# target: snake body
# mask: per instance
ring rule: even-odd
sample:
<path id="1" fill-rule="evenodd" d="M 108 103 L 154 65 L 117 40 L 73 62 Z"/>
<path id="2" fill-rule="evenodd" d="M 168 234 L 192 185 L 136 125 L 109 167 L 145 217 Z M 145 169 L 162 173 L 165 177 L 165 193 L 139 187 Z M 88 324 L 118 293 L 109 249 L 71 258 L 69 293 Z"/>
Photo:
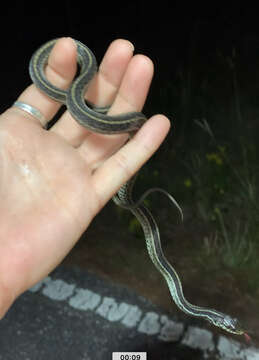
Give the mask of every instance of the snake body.
<path id="1" fill-rule="evenodd" d="M 89 84 L 97 70 L 97 64 L 94 56 L 90 49 L 80 42 L 75 40 L 77 47 L 77 60 L 80 67 L 80 73 L 76 79 L 72 82 L 68 90 L 63 90 L 54 86 L 46 79 L 45 72 L 45 68 L 47 64 L 49 55 L 57 40 L 56 39 L 48 42 L 37 50 L 33 55 L 30 62 L 29 69 L 30 75 L 32 80 L 37 87 L 51 98 L 66 105 L 68 110 L 74 118 L 83 126 L 94 132 L 107 134 L 122 133 L 126 133 L 134 134 L 143 124 L 147 118 L 140 112 L 133 112 L 122 114 L 115 116 L 110 116 L 101 111 L 97 108 L 93 108 L 85 101 L 85 93 Z M 166 281 L 173 300 L 180 310 L 191 316 L 204 319 L 216 326 L 228 332 L 236 334 L 243 334 L 244 332 L 237 319 L 218 311 L 211 309 L 194 305 L 187 301 L 184 296 L 180 279 L 176 271 L 166 258 L 162 250 L 158 226 L 151 212 L 143 204 L 143 200 L 146 195 L 152 191 L 160 191 L 166 194 L 173 203 L 181 210 L 173 197 L 164 190 L 160 189 L 151 189 L 136 203 L 132 197 L 132 192 L 136 176 L 123 185 L 113 199 L 116 204 L 131 211 L 139 221 L 143 229 L 148 252 L 151 259 Z"/>

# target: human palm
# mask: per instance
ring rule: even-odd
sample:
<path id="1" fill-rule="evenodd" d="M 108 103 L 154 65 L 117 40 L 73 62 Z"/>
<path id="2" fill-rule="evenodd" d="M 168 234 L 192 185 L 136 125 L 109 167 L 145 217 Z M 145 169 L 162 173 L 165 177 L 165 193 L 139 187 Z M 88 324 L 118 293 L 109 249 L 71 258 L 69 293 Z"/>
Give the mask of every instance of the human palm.
<path id="1" fill-rule="evenodd" d="M 0 116 L 0 302 L 0 314 L 4 314 L 15 298 L 21 293 L 45 276 L 62 260 L 82 234 L 96 214 L 123 184 L 136 172 L 158 147 L 164 138 L 169 128 L 169 121 L 161 115 L 152 117 L 129 142 L 124 145 L 128 135 L 101 135 L 90 132 L 76 123 L 69 113 L 65 112 L 55 125 L 47 132 L 37 119 L 13 106 Z M 140 111 L 147 95 L 153 72 L 152 62 L 146 57 L 141 55 L 133 56 L 132 45 L 124 40 L 116 40 L 109 47 L 101 64 L 100 68 L 87 93 L 87 98 L 99 106 L 112 104 L 110 114 L 132 111 Z M 76 46 L 70 38 L 59 40 L 52 52 L 46 70 L 46 75 L 53 84 L 61 88 L 67 88 L 74 76 L 76 69 Z M 49 121 L 57 111 L 60 105 L 31 85 L 20 95 L 19 100 L 39 109 Z"/>

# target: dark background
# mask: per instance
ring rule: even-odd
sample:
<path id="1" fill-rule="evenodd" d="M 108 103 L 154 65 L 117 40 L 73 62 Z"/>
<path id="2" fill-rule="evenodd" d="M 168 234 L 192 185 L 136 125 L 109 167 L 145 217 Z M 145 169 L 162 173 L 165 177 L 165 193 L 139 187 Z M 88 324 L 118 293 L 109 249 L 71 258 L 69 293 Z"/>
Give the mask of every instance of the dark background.
<path id="1" fill-rule="evenodd" d="M 62 36 L 70 36 L 83 42 L 95 53 L 99 62 L 109 43 L 116 38 L 125 38 L 133 42 L 137 53 L 143 53 L 150 57 L 155 63 L 155 77 L 154 84 L 159 83 L 161 87 L 163 82 L 173 80 L 180 68 L 186 66 L 192 61 L 201 61 L 207 64 L 213 61 L 216 49 L 220 49 L 225 55 L 230 54 L 233 47 L 238 49 L 240 56 L 240 62 L 245 65 L 245 70 L 249 73 L 252 65 L 257 64 L 259 59 L 258 55 L 259 45 L 257 11 L 252 7 L 242 6 L 237 2 L 226 3 L 222 6 L 212 2 L 208 3 L 202 2 L 202 7 L 199 3 L 166 1 L 153 2 L 149 1 L 109 2 L 80 1 L 64 0 L 66 1 L 9 2 L 2 5 L 0 26 L 1 34 L 1 75 L 2 81 L 1 104 L 0 111 L 10 105 L 30 81 L 27 68 L 32 52 L 38 47 L 50 39 Z"/>

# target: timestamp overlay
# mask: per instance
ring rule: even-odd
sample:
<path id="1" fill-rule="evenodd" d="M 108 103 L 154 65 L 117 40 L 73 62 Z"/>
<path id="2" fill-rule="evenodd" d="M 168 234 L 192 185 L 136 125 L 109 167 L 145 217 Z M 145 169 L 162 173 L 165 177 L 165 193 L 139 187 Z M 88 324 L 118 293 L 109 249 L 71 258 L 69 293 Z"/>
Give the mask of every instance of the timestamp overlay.
<path id="1" fill-rule="evenodd" d="M 112 356 L 112 360 L 147 360 L 147 353 L 145 352 L 113 352 Z"/>

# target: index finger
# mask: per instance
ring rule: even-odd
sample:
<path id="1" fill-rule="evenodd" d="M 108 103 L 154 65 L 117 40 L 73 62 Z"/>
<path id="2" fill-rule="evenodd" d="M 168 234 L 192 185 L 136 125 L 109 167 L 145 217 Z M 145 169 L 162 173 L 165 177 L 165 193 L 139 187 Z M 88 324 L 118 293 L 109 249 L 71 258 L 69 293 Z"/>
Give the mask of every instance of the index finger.
<path id="1" fill-rule="evenodd" d="M 45 71 L 47 79 L 54 85 L 61 89 L 67 89 L 74 77 L 76 72 L 77 62 L 77 52 L 76 45 L 72 38 L 60 38 L 57 42 L 51 52 L 48 61 Z M 41 125 L 45 126 L 47 122 L 51 120 L 61 106 L 61 104 L 46 95 L 33 84 L 24 90 L 22 94 L 19 96 L 18 101 L 32 106 L 39 110 L 45 119 Z M 33 116 L 18 108 L 13 107 L 7 110 L 12 111 L 31 119 L 36 120 Z"/>

